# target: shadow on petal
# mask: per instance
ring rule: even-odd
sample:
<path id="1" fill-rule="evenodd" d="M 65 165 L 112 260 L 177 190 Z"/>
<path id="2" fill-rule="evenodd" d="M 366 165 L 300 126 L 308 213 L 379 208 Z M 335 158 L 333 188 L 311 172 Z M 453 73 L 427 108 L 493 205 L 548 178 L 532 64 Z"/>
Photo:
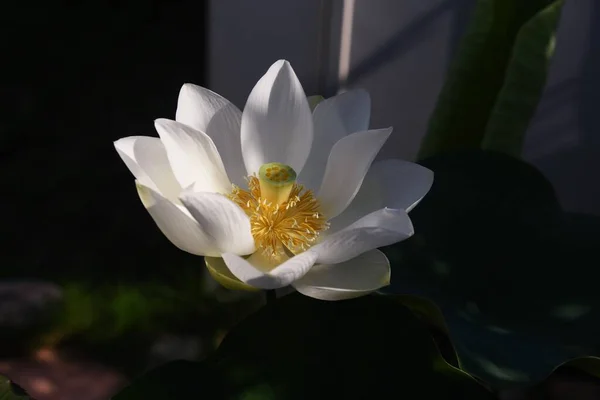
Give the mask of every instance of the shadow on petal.
<path id="1" fill-rule="evenodd" d="M 216 257 L 205 257 L 205 264 L 211 276 L 220 284 L 224 287 L 231 290 L 256 291 L 261 290 L 244 283 L 234 276 L 227 267 L 222 258 Z"/>

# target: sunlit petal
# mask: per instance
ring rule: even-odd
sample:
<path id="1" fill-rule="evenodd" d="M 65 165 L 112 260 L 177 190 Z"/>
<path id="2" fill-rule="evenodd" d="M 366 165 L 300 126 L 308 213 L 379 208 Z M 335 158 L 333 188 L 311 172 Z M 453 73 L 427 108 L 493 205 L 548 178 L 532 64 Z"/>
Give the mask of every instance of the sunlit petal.
<path id="1" fill-rule="evenodd" d="M 271 162 L 279 162 L 291 166 L 298 174 L 302 169 L 309 155 L 313 139 L 313 128 L 312 115 L 303 88 L 288 61 L 280 60 L 271 66 L 267 72 L 258 82 L 250 94 L 242 115 L 241 130 L 241 147 L 246 169 L 249 174 L 257 173 L 261 165 Z"/>

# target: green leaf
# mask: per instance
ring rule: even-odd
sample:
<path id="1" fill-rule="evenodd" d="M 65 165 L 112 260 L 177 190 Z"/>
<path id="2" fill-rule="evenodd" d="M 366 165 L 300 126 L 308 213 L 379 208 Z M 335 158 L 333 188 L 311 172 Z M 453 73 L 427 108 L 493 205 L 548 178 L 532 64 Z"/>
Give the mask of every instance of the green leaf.
<path id="1" fill-rule="evenodd" d="M 461 369 L 460 361 L 452 343 L 448 340 L 449 336 L 449 331 L 443 315 L 441 311 L 434 302 L 422 297 L 406 295 L 396 295 L 391 299 L 398 301 L 410 310 L 427 325 L 440 352 L 444 359 L 451 365 L 457 368 Z"/>
<path id="2" fill-rule="evenodd" d="M 571 367 L 583 371 L 596 378 L 600 378 L 600 357 L 581 357 L 568 361 L 560 366 Z"/>
<path id="3" fill-rule="evenodd" d="M 504 388 L 513 384 L 497 383 L 498 379 L 489 376 L 499 374 L 506 381 L 516 380 L 518 385 L 519 378 L 527 373 L 521 371 L 527 363 L 532 364 L 534 369 L 545 363 L 544 359 L 548 357 L 548 352 L 556 353 L 556 349 L 546 347 L 546 342 L 537 342 L 527 343 L 528 338 L 517 338 L 516 343 L 510 344 L 505 336 L 511 332 L 496 326 L 481 326 L 476 318 L 470 318 L 465 322 L 463 313 L 458 321 L 451 316 L 452 310 L 446 307 L 452 328 L 452 333 L 447 327 L 444 333 L 458 342 L 459 352 L 469 360 L 474 357 L 479 365 L 470 366 L 466 369 L 477 378 L 484 377 L 496 387 Z M 433 302 L 415 296 L 401 295 L 402 296 L 390 296 L 410 308 L 427 323 L 436 326 L 441 323 L 444 329 L 447 325 L 440 310 Z M 554 368 L 550 368 L 546 374 L 541 374 L 542 379 L 554 373 L 561 368 L 566 367 L 581 371 L 596 378 L 600 378 L 600 357 L 580 357 L 558 364 Z M 443 344 L 447 345 L 445 356 L 446 360 L 458 360 L 456 350 L 449 341 Z M 526 355 L 514 352 L 515 348 L 527 347 Z M 506 356 L 508 350 L 508 362 L 501 362 Z M 532 363 L 526 359 L 531 356 L 536 357 L 531 359 Z M 565 355 L 562 359 L 566 359 L 569 355 Z M 515 362 L 520 365 L 515 368 Z M 483 342 L 483 346 L 477 344 Z M 461 369 L 465 368 L 460 364 Z"/>
<path id="4" fill-rule="evenodd" d="M 428 130 L 421 147 L 419 157 L 421 159 L 446 151 L 480 148 L 484 133 L 499 92 L 504 84 L 507 66 L 511 58 L 512 50 L 518 33 L 522 26 L 541 10 L 549 4 L 549 0 L 478 0 L 474 16 L 454 58 L 430 120 Z"/>
<path id="5" fill-rule="evenodd" d="M 527 385 L 544 380 L 556 367 L 576 358 L 600 355 L 600 299 L 597 294 L 598 270 L 597 248 L 600 244 L 600 218 L 563 213 L 549 182 L 533 166 L 505 154 L 486 151 L 474 151 L 440 155 L 421 162 L 435 172 L 436 178 L 430 192 L 410 214 L 416 234 L 407 241 L 382 249 L 388 256 L 392 265 L 391 293 L 420 296 L 430 299 L 438 306 L 443 316 L 462 368 L 467 372 L 498 388 Z"/>
<path id="6" fill-rule="evenodd" d="M 155 372 L 150 379 L 140 378 L 133 386 L 117 396 L 114 400 L 200 398 L 240 400 L 261 399 L 284 400 L 326 398 L 361 399 L 396 398 L 419 398 L 494 399 L 493 395 L 471 377 L 444 361 L 425 326 L 415 315 L 396 301 L 380 296 L 368 296 L 358 299 L 336 302 L 319 301 L 294 293 L 280 299 L 249 317 L 229 332 L 216 353 L 204 363 L 166 367 Z M 145 397 L 133 397 L 134 391 Z M 183 382 L 192 382 L 195 389 L 190 383 L 184 388 Z M 190 378 L 181 378 L 184 373 Z"/>
<path id="7" fill-rule="evenodd" d="M 554 53 L 556 29 L 564 1 L 555 2 L 537 14 L 520 29 L 514 48 L 512 57 L 507 69 L 505 81 L 486 126 L 482 147 L 491 150 L 501 151 L 519 158 L 522 150 L 522 145 L 527 129 L 537 107 L 545 86 L 551 59 Z"/>
<path id="8" fill-rule="evenodd" d="M 28 396 L 24 389 L 19 386 L 10 380 L 6 377 L 0 375 L 0 400 L 34 400 Z"/>

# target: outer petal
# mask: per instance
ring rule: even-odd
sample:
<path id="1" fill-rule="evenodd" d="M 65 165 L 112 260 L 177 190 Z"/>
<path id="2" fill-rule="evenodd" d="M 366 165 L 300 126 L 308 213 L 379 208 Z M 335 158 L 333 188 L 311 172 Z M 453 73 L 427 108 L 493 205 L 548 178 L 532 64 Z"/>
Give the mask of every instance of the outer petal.
<path id="1" fill-rule="evenodd" d="M 136 141 L 139 140 L 158 139 L 144 136 L 132 136 L 128 137 L 122 138 L 113 143 L 119 155 L 130 171 L 138 181 L 144 185 L 157 190 L 156 186 L 148 176 L 144 170 L 139 166 L 134 153 L 134 146 Z"/>
<path id="2" fill-rule="evenodd" d="M 334 144 L 347 135 L 356 132 L 367 130 L 369 125 L 371 100 L 368 92 L 361 90 L 352 90 L 325 100 L 318 104 L 313 112 L 314 130 L 314 137 L 311 152 L 305 167 L 299 180 L 309 188 L 315 189 L 320 188 L 329 155 Z"/>
<path id="3" fill-rule="evenodd" d="M 156 119 L 155 124 L 158 133 L 166 149 L 168 158 L 175 176 L 182 187 L 186 188 L 193 185 L 196 191 L 227 193 L 232 188 L 229 180 L 219 153 L 215 145 L 209 136 L 188 126 L 178 122 L 166 119 Z"/>
<path id="4" fill-rule="evenodd" d="M 258 82 L 250 94 L 242 115 L 241 130 L 241 147 L 246 169 L 249 174 L 257 173 L 262 164 L 270 162 L 280 162 L 291 166 L 298 174 L 302 169 L 309 155 L 313 138 L 313 130 L 312 117 L 306 96 L 300 83 L 289 63 L 283 60 L 278 60 Z"/>
<path id="5" fill-rule="evenodd" d="M 233 274 L 241 281 L 251 286 L 262 289 L 278 289 L 289 285 L 306 274 L 314 264 L 317 257 L 316 253 L 308 250 L 285 261 L 269 272 L 261 271 L 261 266 L 254 264 L 254 257 L 246 259 L 233 254 L 226 253 L 222 255 L 223 259 Z"/>
<path id="6" fill-rule="evenodd" d="M 395 243 L 406 239 L 414 234 L 414 230 L 408 214 L 404 210 L 384 208 L 367 215 L 344 229 L 323 238 L 323 240 L 310 249 L 318 254 L 317 264 L 335 264 L 344 262 L 368 251 Z"/>
<path id="7" fill-rule="evenodd" d="M 371 164 L 379 151 L 392 132 L 392 128 L 358 132 L 345 137 L 338 141 L 333 147 L 329 156 L 322 183 L 317 196 L 321 204 L 323 214 L 329 219 L 333 218 L 343 212 L 351 202 L 359 190 L 365 176 Z"/>
<path id="8" fill-rule="evenodd" d="M 120 139 L 114 142 L 114 146 L 120 156 L 137 180 L 144 185 L 153 189 L 172 201 L 177 198 L 181 188 L 174 176 L 168 160 L 165 148 L 159 138 L 142 136 L 133 136 Z"/>
<path id="9" fill-rule="evenodd" d="M 213 240 L 204 232 L 200 226 L 183 207 L 176 205 L 153 190 L 145 186 L 138 182 L 136 182 L 138 193 L 142 202 L 163 234 L 178 248 L 187 252 L 197 255 L 218 256 L 220 253 Z"/>
<path id="10" fill-rule="evenodd" d="M 251 233 L 250 219 L 239 206 L 221 194 L 204 192 L 199 193 L 197 192 L 186 191 L 181 195 L 181 200 L 184 205 L 206 233 L 214 242 L 220 253 L 231 253 L 241 255 L 251 254 L 255 249 L 254 240 Z"/>
<path id="11" fill-rule="evenodd" d="M 371 250 L 343 263 L 333 264 L 322 264 L 316 265 L 303 277 L 292 284 L 295 289 L 306 296 L 322 300 L 343 300 L 362 296 L 375 291 L 385 286 L 389 285 L 391 272 L 389 262 L 386 256 L 379 250 Z"/>
<path id="12" fill-rule="evenodd" d="M 244 177 L 247 175 L 242 158 L 240 137 L 241 111 L 225 98 L 205 88 L 188 83 L 183 85 L 179 94 L 176 116 L 176 120 L 199 131 L 204 132 L 213 140 L 221 156 L 229 178 L 233 182 L 238 185 L 244 184 Z"/>
<path id="13" fill-rule="evenodd" d="M 432 171 L 418 164 L 398 159 L 389 159 L 373 163 L 366 176 L 357 195 L 345 211 L 332 220 L 329 232 L 333 233 L 349 225 L 361 217 L 379 209 L 386 207 L 405 210 L 409 212 L 417 205 L 430 189 L 433 183 L 434 175 Z"/>

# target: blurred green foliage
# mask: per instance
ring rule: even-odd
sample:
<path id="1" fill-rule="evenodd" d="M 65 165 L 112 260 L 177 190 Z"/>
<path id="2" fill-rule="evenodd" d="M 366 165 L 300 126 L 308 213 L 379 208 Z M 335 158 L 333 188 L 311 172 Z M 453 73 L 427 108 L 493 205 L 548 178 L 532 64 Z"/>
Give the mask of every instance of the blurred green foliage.
<path id="1" fill-rule="evenodd" d="M 425 158 L 448 151 L 480 149 L 485 136 L 485 148 L 519 154 L 523 136 L 541 96 L 546 77 L 549 61 L 552 56 L 555 32 L 563 1 L 535 0 L 478 0 L 476 10 L 451 66 L 429 123 L 428 130 L 420 149 L 419 158 Z"/>
<path id="2" fill-rule="evenodd" d="M 165 335 L 191 335 L 201 341 L 202 353 L 210 353 L 218 344 L 224 331 L 257 307 L 262 298 L 260 293 L 236 295 L 218 286 L 207 273 L 201 257 L 193 257 L 194 263 L 179 262 L 175 256 L 173 266 L 174 273 L 162 273 L 159 265 L 148 266 L 155 269 L 137 283 L 127 276 L 128 270 L 121 274 L 117 271 L 95 282 L 95 274 L 57 277 L 57 282 L 62 289 L 62 300 L 52 308 L 51 316 L 43 323 L 27 329 L 3 329 L 0 337 L 12 344 L 3 349 L 4 355 L 21 356 L 44 345 L 76 352 L 116 367 L 127 375 L 136 374 L 147 367 L 149 349 L 156 340 Z"/>
<path id="3" fill-rule="evenodd" d="M 14 383 L 4 376 L 0 375 L 0 399 L 5 400 L 34 400 L 28 396 L 24 389 Z"/>
<path id="4" fill-rule="evenodd" d="M 525 135 L 544 90 L 551 60 L 555 50 L 556 30 L 564 1 L 555 1 L 524 24 L 517 36 L 510 61 L 507 66 L 503 85 L 499 93 L 486 125 L 485 132 L 481 145 L 485 149 L 500 151 L 518 157 L 520 156 Z"/>

